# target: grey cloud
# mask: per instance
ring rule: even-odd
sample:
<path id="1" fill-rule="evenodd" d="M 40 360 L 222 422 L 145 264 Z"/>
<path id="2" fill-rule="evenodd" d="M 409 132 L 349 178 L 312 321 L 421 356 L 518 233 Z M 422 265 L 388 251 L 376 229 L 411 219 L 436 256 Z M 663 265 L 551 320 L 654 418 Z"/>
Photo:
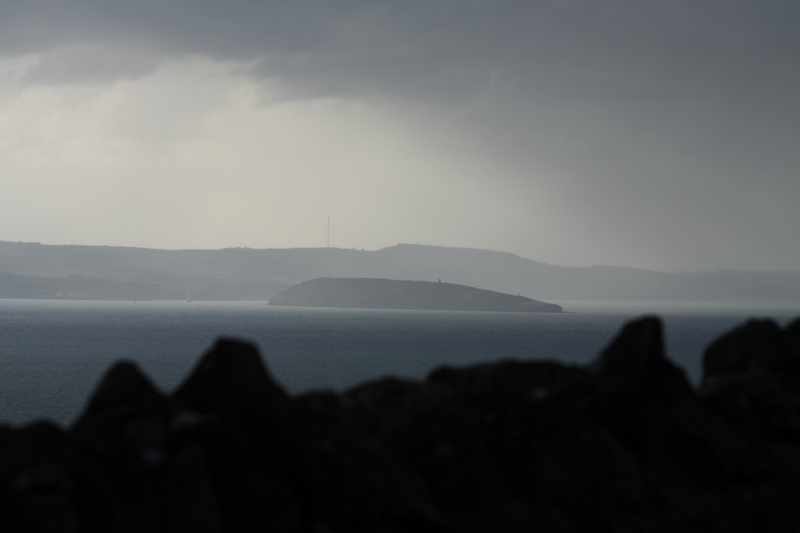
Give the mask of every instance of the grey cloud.
<path id="1" fill-rule="evenodd" d="M 119 47 L 115 42 L 102 45 L 95 44 L 88 46 L 64 46 L 43 54 L 35 66 L 22 78 L 23 82 L 45 84 L 96 83 L 108 83 L 123 78 L 138 78 L 151 72 L 161 63 L 154 54 L 136 47 Z"/>
<path id="2" fill-rule="evenodd" d="M 43 0 L 10 3 L 0 19 L 0 51 L 7 53 L 44 52 L 62 47 L 105 47 L 110 41 L 147 52 L 157 58 L 188 54 L 201 54 L 224 59 L 262 62 L 252 73 L 283 78 L 286 84 L 309 94 L 385 94 L 421 98 L 484 91 L 488 84 L 501 84 L 509 96 L 527 100 L 600 98 L 612 100 L 653 99 L 718 91 L 751 99 L 765 90 L 783 94 L 798 83 L 795 55 L 800 47 L 800 9 L 789 2 L 774 0 L 762 2 L 673 0 L 669 2 L 614 0 L 606 2 L 556 1 L 463 2 L 459 1 L 380 3 L 357 1 L 326 2 L 302 0 L 284 4 L 241 0 L 218 2 L 189 0 L 120 2 L 80 0 Z M 118 69 L 124 77 L 142 70 L 121 61 Z M 76 76 L 85 70 L 90 78 L 96 75 L 78 63 Z"/>
<path id="3" fill-rule="evenodd" d="M 184 0 L 23 0 L 0 6 L 0 55 L 42 52 L 42 62 L 26 79 L 35 83 L 99 82 L 145 75 L 166 59 L 194 54 L 251 64 L 244 72 L 279 88 L 285 98 L 343 97 L 403 104 L 423 102 L 444 125 L 440 131 L 456 152 L 483 153 L 518 169 L 519 181 L 533 180 L 526 168 L 552 168 L 553 180 L 577 191 L 570 204 L 594 223 L 604 216 L 610 227 L 646 245 L 648 236 L 630 229 L 635 210 L 629 204 L 640 204 L 653 215 L 642 226 L 653 234 L 673 226 L 696 251 L 703 248 L 702 232 L 690 228 L 728 226 L 727 239 L 759 242 L 748 249 L 766 254 L 770 234 L 784 244 L 789 237 L 772 227 L 800 222 L 785 199 L 768 212 L 768 197 L 800 199 L 800 105 L 800 3 L 789 0 L 642 0 L 440 1 L 368 2 L 364 0 L 296 0 L 291 2 Z M 731 203 L 758 197 L 763 213 L 736 217 Z M 798 264 L 797 252 L 782 250 L 783 263 Z"/>

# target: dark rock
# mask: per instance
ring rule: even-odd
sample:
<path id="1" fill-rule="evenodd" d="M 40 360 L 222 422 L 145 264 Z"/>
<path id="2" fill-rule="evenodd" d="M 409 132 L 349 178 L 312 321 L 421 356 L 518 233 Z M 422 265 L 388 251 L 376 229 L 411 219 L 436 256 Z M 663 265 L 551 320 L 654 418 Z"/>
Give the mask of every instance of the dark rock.
<path id="1" fill-rule="evenodd" d="M 63 531 L 80 532 L 81 520 L 74 506 L 74 485 L 69 469 L 71 450 L 67 438 L 61 429 L 46 422 L 37 422 L 14 432 L 6 428 L 0 429 L 0 445 L 2 449 L 2 462 L 0 475 L 2 479 L 2 518 L 1 531 L 43 531 L 50 532 Z"/>
<path id="2" fill-rule="evenodd" d="M 214 413 L 243 420 L 253 420 L 263 416 L 270 417 L 277 416 L 289 404 L 289 399 L 285 391 L 272 378 L 262 362 L 257 350 L 253 344 L 229 339 L 220 339 L 209 352 L 204 355 L 189 377 L 173 394 L 173 399 L 190 410 L 200 414 Z"/>
<path id="3" fill-rule="evenodd" d="M 750 435 L 762 433 L 769 438 L 791 439 L 800 445 L 800 398 L 789 388 L 785 386 L 780 378 L 772 373 L 761 371 L 755 371 L 745 374 L 741 374 L 718 380 L 704 391 L 704 395 L 708 401 L 718 406 L 721 411 L 725 412 L 730 420 L 740 426 L 747 427 Z"/>
<path id="4" fill-rule="evenodd" d="M 797 372 L 799 320 L 782 330 L 771 321 L 752 321 L 715 341 L 706 352 L 704 385 L 695 392 L 682 371 L 665 357 L 660 320 L 651 316 L 629 323 L 592 364 L 582 368 L 549 361 L 507 361 L 464 368 L 439 367 L 423 381 L 388 378 L 360 385 L 340 394 L 322 391 L 290 398 L 272 379 L 252 344 L 220 339 L 173 395 L 165 397 L 132 363 L 118 363 L 104 376 L 79 419 L 68 432 L 42 421 L 22 428 L 0 427 L 0 531 L 119 532 L 368 532 L 430 531 L 473 532 L 582 531 L 659 532 L 788 532 L 800 529 L 800 378 Z"/>
<path id="5" fill-rule="evenodd" d="M 222 338 L 202 358 L 189 377 L 173 394 L 172 399 L 179 410 L 173 421 L 178 456 L 186 468 L 190 465 L 204 464 L 204 470 L 186 474 L 206 480 L 213 489 L 213 494 L 205 494 L 204 499 L 213 500 L 219 509 L 219 517 L 230 531 L 250 531 L 299 523 L 296 501 L 288 491 L 281 462 L 286 448 L 281 442 L 279 420 L 286 415 L 291 401 L 283 389 L 272 379 L 253 344 Z"/>
<path id="6" fill-rule="evenodd" d="M 122 442 L 133 445 L 140 450 L 150 447 L 162 445 L 167 437 L 169 413 L 168 401 L 142 373 L 134 363 L 122 361 L 115 364 L 104 376 L 91 397 L 87 407 L 73 425 L 70 433 L 98 444 L 104 440 L 115 445 Z"/>
<path id="7" fill-rule="evenodd" d="M 796 345 L 800 344 L 800 318 L 797 318 L 786 327 L 785 332 L 786 336 Z"/>
<path id="8" fill-rule="evenodd" d="M 790 375 L 794 378 L 800 378 L 800 343 L 796 341 L 797 331 L 800 327 L 796 323 L 783 332 L 773 320 L 751 320 L 713 342 L 706 350 L 703 362 L 704 384 L 726 375 L 742 373 L 758 369 Z"/>
<path id="9" fill-rule="evenodd" d="M 642 385 L 656 384 L 670 378 L 677 378 L 678 369 L 664 358 L 661 321 L 655 317 L 646 317 L 627 324 L 622 331 L 589 367 L 590 371 L 596 375 L 599 388 L 603 391 L 612 393 L 647 388 Z"/>
<path id="10" fill-rule="evenodd" d="M 642 452 L 655 445 L 661 446 L 677 426 L 685 426 L 690 421 L 686 418 L 696 413 L 696 399 L 683 371 L 664 357 L 661 324 L 656 317 L 648 317 L 627 324 L 618 336 L 587 369 L 593 376 L 596 390 L 594 410 L 617 437 L 635 451 Z"/>
<path id="11" fill-rule="evenodd" d="M 285 428 L 292 436 L 292 469 L 288 479 L 297 495 L 305 516 L 314 524 L 322 524 L 334 531 L 355 529 L 367 531 L 392 530 L 403 525 L 402 529 L 424 530 L 429 529 L 437 530 L 441 528 L 440 518 L 427 500 L 424 488 L 409 473 L 391 452 L 387 442 L 381 438 L 377 420 L 361 411 L 353 402 L 330 393 L 314 393 L 299 397 L 289 426 Z"/>

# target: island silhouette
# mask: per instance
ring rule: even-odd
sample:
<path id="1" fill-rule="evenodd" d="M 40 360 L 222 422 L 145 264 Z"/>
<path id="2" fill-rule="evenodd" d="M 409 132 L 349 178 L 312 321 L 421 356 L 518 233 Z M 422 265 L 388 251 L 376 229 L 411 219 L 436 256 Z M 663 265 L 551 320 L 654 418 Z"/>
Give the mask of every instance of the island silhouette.
<path id="1" fill-rule="evenodd" d="M 392 309 L 510 312 L 559 313 L 564 312 L 561 306 L 536 300 L 519 295 L 514 295 L 457 284 L 437 282 L 367 278 L 317 278 L 292 286 L 268 300 L 270 305 L 293 306 Z"/>

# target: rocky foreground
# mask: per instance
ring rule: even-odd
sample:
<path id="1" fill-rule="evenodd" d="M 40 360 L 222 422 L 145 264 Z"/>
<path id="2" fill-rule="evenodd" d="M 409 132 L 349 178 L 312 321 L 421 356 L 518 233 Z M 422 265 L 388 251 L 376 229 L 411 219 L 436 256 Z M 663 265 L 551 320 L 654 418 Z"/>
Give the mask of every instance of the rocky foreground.
<path id="1" fill-rule="evenodd" d="M 323 392 L 290 397 L 270 377 L 253 345 L 227 340 L 217 342 L 174 395 L 162 395 L 132 363 L 119 362 L 102 379 L 82 416 L 67 431 L 43 421 L 20 428 L 0 427 L 0 531 L 95 532 L 352 532 L 449 531 L 454 532 L 607 531 L 630 532 L 771 532 L 800 530 L 800 318 L 783 330 L 771 321 L 751 321 L 717 340 L 705 351 L 703 384 L 694 391 L 682 371 L 663 356 L 661 322 L 652 316 L 629 324 L 592 364 L 582 368 L 550 362 L 502 362 L 463 369 L 439 368 L 421 382 L 389 378 L 359 386 L 341 394 Z"/>

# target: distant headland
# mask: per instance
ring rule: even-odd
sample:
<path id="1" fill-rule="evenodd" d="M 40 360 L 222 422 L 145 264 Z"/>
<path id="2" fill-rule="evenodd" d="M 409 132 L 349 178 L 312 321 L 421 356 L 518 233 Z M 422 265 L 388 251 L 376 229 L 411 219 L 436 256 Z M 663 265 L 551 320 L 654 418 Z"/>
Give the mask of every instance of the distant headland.
<path id="1" fill-rule="evenodd" d="M 536 300 L 519 295 L 514 295 L 457 284 L 450 283 L 370 278 L 317 278 L 290 287 L 270 299 L 269 305 L 290 306 L 359 308 L 470 311 L 558 313 L 564 312 L 561 306 Z"/>
<path id="2" fill-rule="evenodd" d="M 543 263 L 504 252 L 411 244 L 401 244 L 374 251 L 332 248 L 173 250 L 104 246 L 62 245 L 0 241 L 0 299 L 135 300 L 186 300 L 189 294 L 192 300 L 264 301 L 302 281 L 325 277 L 441 280 L 509 294 L 528 294 L 547 301 L 589 300 L 642 301 L 777 302 L 794 305 L 800 302 L 800 271 L 772 272 L 717 271 L 711 272 L 663 272 L 615 266 L 568 267 Z"/>

